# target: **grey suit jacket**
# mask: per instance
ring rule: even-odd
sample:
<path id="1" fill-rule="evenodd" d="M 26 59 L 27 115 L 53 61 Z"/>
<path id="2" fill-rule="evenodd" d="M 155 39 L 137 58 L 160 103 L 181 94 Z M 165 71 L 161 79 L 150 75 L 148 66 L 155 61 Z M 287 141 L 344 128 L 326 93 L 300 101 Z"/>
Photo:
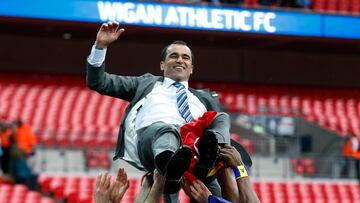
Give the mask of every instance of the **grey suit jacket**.
<path id="1" fill-rule="evenodd" d="M 105 72 L 105 67 L 104 62 L 101 67 L 95 67 L 87 63 L 87 84 L 89 88 L 96 91 L 101 94 L 110 96 L 122 99 L 131 102 L 126 109 L 120 125 L 119 135 L 118 138 L 115 155 L 113 158 L 115 160 L 124 156 L 124 151 L 125 147 L 124 144 L 125 120 L 128 114 L 134 105 L 152 91 L 154 86 L 157 81 L 163 81 L 164 77 L 162 76 L 155 76 L 151 74 L 147 73 L 143 75 L 139 76 L 125 76 L 110 74 Z M 208 111 L 220 111 L 220 107 L 217 96 L 212 95 L 209 90 L 196 90 L 192 88 L 188 89 L 203 103 Z"/>

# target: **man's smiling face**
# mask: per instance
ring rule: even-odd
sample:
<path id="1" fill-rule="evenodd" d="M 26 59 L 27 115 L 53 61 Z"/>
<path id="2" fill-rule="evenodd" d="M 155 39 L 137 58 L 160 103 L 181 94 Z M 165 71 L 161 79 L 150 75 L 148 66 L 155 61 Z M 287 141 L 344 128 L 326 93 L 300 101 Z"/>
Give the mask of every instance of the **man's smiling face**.
<path id="1" fill-rule="evenodd" d="M 163 72 L 164 72 L 164 76 L 169 78 L 178 82 L 184 81 L 188 81 L 193 71 L 193 68 L 191 55 L 191 51 L 188 46 L 179 44 L 172 44 L 168 47 L 165 59 L 165 60 L 160 62 L 160 67 Z"/>

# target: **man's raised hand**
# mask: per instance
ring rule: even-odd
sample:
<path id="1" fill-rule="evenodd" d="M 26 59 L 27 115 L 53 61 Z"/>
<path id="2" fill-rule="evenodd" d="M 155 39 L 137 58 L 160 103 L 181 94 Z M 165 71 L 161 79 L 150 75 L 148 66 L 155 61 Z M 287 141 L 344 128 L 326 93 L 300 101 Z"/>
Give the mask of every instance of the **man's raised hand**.
<path id="1" fill-rule="evenodd" d="M 243 162 L 240 153 L 235 149 L 236 148 L 230 145 L 226 144 L 220 149 L 220 151 L 219 156 L 224 158 L 227 164 L 232 168 L 236 167 L 241 164 L 243 164 Z"/>
<path id="2" fill-rule="evenodd" d="M 97 34 L 96 40 L 95 44 L 96 48 L 106 48 L 112 43 L 118 39 L 121 34 L 125 31 L 123 28 L 120 28 L 118 23 L 114 21 L 113 22 L 105 23 L 102 24 Z"/>
<path id="3" fill-rule="evenodd" d="M 95 203 L 108 203 L 109 201 L 109 189 L 111 181 L 110 180 L 111 176 L 107 173 L 102 173 L 97 176 L 96 181 L 95 196 Z"/>
<path id="4" fill-rule="evenodd" d="M 130 185 L 129 181 L 127 177 L 127 174 L 124 168 L 119 168 L 117 174 L 116 180 L 112 183 L 109 189 L 109 198 L 111 203 L 119 203 L 123 197 Z"/>

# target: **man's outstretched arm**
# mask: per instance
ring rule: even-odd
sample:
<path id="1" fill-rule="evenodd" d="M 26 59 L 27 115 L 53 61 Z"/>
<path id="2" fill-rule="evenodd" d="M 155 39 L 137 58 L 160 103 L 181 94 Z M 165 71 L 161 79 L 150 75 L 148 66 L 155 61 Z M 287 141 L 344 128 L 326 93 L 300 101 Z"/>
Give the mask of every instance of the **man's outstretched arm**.
<path id="1" fill-rule="evenodd" d="M 102 94 L 114 97 L 120 98 L 127 101 L 131 101 L 135 93 L 138 83 L 139 78 L 137 77 L 124 76 L 111 74 L 105 72 L 105 57 L 108 46 L 117 40 L 124 31 L 117 22 L 110 22 L 108 23 L 103 23 L 100 28 L 96 36 L 96 40 L 93 46 L 90 54 L 87 59 L 87 76 L 86 81 L 89 88 L 98 92 Z"/>

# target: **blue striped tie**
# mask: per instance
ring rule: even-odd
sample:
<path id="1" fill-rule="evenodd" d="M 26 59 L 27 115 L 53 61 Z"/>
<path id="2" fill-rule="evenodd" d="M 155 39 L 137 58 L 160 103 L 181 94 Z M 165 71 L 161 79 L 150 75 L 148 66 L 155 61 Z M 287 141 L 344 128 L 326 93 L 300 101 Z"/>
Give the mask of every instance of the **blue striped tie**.
<path id="1" fill-rule="evenodd" d="M 178 82 L 176 82 L 173 84 L 177 89 L 177 102 L 179 111 L 181 115 L 185 120 L 187 122 L 191 122 L 193 119 L 189 108 L 188 99 L 185 86 L 182 84 Z"/>

